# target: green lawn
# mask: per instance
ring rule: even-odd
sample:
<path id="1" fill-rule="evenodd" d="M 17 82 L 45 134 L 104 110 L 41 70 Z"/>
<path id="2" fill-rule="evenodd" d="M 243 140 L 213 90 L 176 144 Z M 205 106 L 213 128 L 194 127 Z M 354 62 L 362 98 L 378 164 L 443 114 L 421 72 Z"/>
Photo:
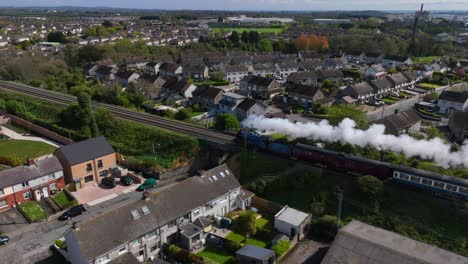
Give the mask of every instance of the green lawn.
<path id="1" fill-rule="evenodd" d="M 0 157 L 3 157 L 12 161 L 13 165 L 19 165 L 26 162 L 30 158 L 36 158 L 45 155 L 50 154 L 54 152 L 56 148 L 48 144 L 41 142 L 21 140 L 0 140 Z"/>
<path id="2" fill-rule="evenodd" d="M 422 83 L 418 84 L 418 86 L 423 88 L 426 89 L 432 89 L 439 88 L 440 86 L 440 85 L 428 83 Z"/>
<path id="3" fill-rule="evenodd" d="M 243 235 L 234 232 L 230 232 L 225 238 L 228 240 L 230 240 L 239 243 L 243 243 L 245 238 Z M 255 238 L 249 237 L 246 242 L 248 244 L 253 245 L 264 248 L 267 246 L 267 243 L 263 241 L 259 240 Z"/>
<path id="4" fill-rule="evenodd" d="M 234 259 L 233 255 L 228 252 L 212 247 L 207 247 L 202 251 L 197 254 L 199 256 L 205 258 L 207 258 L 218 263 L 223 264 L 233 263 Z"/>
<path id="5" fill-rule="evenodd" d="M 61 191 L 57 193 L 52 197 L 55 202 L 62 208 L 64 209 L 78 204 L 76 200 L 70 200 L 65 193 L 66 192 Z"/>
<path id="6" fill-rule="evenodd" d="M 238 28 L 228 27 L 224 27 L 222 28 L 214 28 L 212 29 L 216 32 L 220 32 L 224 31 L 227 32 L 232 31 L 236 31 L 239 33 L 241 33 L 245 31 L 256 31 L 259 33 L 275 33 L 277 34 L 282 32 L 283 30 L 283 28 Z"/>
<path id="7" fill-rule="evenodd" d="M 392 99 L 388 98 L 383 98 L 382 101 L 388 104 L 394 104 L 397 100 Z"/>
<path id="8" fill-rule="evenodd" d="M 267 227 L 266 226 L 268 223 L 269 225 L 269 220 L 268 220 L 264 218 L 261 218 L 257 219 L 256 223 L 256 227 L 259 228 Z"/>
<path id="9" fill-rule="evenodd" d="M 44 210 L 43 210 L 37 202 L 33 201 L 28 201 L 24 203 L 18 206 L 18 207 L 32 222 L 36 222 L 45 219 L 46 215 Z"/>

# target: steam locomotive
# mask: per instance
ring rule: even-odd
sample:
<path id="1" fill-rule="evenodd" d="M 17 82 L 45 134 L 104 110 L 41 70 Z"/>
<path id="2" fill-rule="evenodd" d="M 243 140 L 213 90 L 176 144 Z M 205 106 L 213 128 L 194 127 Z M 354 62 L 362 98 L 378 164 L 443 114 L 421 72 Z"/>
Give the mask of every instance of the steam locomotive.
<path id="1" fill-rule="evenodd" d="M 250 132 L 241 131 L 238 135 L 239 143 L 278 155 L 285 157 L 307 162 L 337 171 L 362 175 L 372 175 L 382 180 L 391 180 L 403 184 L 423 189 L 435 193 L 440 194 L 458 199 L 468 200 L 468 180 L 404 166 L 395 166 L 389 163 L 355 156 L 300 143 L 293 145 L 285 143 L 272 141 L 269 137 Z"/>

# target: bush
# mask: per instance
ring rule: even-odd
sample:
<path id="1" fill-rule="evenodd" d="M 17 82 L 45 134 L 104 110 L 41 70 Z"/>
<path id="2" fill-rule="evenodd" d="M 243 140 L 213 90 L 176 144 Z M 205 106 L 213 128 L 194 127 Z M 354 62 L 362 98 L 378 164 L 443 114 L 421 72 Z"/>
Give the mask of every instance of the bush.
<path id="1" fill-rule="evenodd" d="M 274 249 L 277 258 L 281 256 L 288 251 L 291 245 L 291 242 L 286 240 L 281 240 L 283 241 L 279 241 L 278 244 L 274 245 L 272 248 L 273 251 Z"/>
<path id="2" fill-rule="evenodd" d="M 59 248 L 65 250 L 67 246 L 66 247 L 66 242 L 59 239 L 60 240 L 56 240 L 55 242 L 55 245 Z"/>
<path id="3" fill-rule="evenodd" d="M 240 130 L 240 124 L 236 117 L 234 115 L 228 114 L 221 114 L 216 117 L 215 126 L 216 129 L 223 131 L 236 132 Z"/>
<path id="4" fill-rule="evenodd" d="M 332 241 L 334 238 L 338 230 L 337 225 L 337 218 L 334 216 L 329 215 L 325 215 L 319 218 L 314 218 L 312 221 L 310 232 L 321 239 L 323 239 L 326 241 Z"/>
<path id="5" fill-rule="evenodd" d="M 191 110 L 187 108 L 183 108 L 185 109 L 182 109 L 176 113 L 174 117 L 176 118 L 174 119 L 181 120 L 186 120 L 190 118 L 191 116 Z"/>

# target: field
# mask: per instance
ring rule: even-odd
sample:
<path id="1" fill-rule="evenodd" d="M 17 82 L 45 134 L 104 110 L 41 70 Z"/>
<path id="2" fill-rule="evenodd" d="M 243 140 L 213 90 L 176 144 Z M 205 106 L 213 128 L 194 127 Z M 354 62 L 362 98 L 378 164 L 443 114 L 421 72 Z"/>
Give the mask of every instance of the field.
<path id="1" fill-rule="evenodd" d="M 30 158 L 34 158 L 53 153 L 56 148 L 52 146 L 42 142 L 31 141 L 21 140 L 0 140 L 0 156 L 12 162 L 11 166 L 12 165 L 19 165 L 24 163 Z"/>
<path id="2" fill-rule="evenodd" d="M 425 89 L 435 89 L 440 87 L 440 85 L 428 83 L 421 83 L 417 85 Z"/>
<path id="3" fill-rule="evenodd" d="M 218 33 L 219 32 L 225 32 L 236 31 L 239 33 L 241 33 L 245 31 L 256 31 L 259 33 L 275 33 L 277 34 L 282 32 L 283 30 L 283 28 L 240 28 L 226 27 L 220 28 L 216 27 L 218 28 L 213 28 L 214 31 Z"/>

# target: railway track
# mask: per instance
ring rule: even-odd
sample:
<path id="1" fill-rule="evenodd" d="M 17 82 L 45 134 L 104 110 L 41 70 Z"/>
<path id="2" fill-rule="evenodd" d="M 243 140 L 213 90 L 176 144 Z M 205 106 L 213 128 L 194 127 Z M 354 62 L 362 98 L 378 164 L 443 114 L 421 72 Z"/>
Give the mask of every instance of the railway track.
<path id="1" fill-rule="evenodd" d="M 225 133 L 203 128 L 193 125 L 173 120 L 166 119 L 146 113 L 131 110 L 118 106 L 100 103 L 96 102 L 92 102 L 92 107 L 95 108 L 103 107 L 108 109 L 116 117 L 122 119 L 141 123 L 159 128 L 192 136 L 211 142 L 222 144 L 229 144 L 233 143 L 235 136 Z M 62 94 L 55 92 L 39 88 L 3 81 L 0 81 L 0 89 L 11 91 L 24 94 L 38 98 L 61 104 L 66 105 L 76 102 L 76 98 L 74 96 Z"/>

